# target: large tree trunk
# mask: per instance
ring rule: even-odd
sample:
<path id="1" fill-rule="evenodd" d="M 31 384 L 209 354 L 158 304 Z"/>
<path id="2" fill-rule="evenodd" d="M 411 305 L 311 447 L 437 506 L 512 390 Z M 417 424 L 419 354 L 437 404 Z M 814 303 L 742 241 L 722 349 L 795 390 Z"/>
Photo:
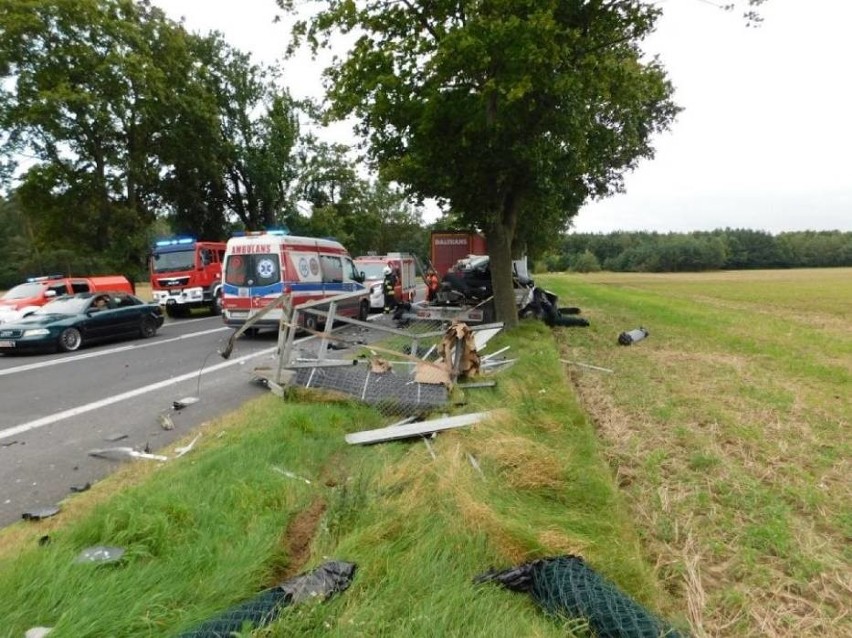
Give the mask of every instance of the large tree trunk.
<path id="1" fill-rule="evenodd" d="M 518 323 L 518 311 L 516 307 L 513 282 L 512 263 L 512 240 L 514 233 L 514 226 L 513 222 L 507 229 L 507 225 L 498 221 L 486 229 L 486 235 L 490 260 L 491 277 L 494 295 L 494 301 L 497 321 L 502 321 L 507 328 L 515 327 Z"/>

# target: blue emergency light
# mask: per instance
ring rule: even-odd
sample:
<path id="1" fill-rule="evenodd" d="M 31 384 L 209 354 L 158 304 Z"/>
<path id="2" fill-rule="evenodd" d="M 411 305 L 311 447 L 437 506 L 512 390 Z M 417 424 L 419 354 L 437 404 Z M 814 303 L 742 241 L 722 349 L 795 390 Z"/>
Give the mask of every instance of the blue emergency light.
<path id="1" fill-rule="evenodd" d="M 194 237 L 186 236 L 177 236 L 169 238 L 165 238 L 155 241 L 155 247 L 161 247 L 193 244 L 196 240 Z"/>
<path id="2" fill-rule="evenodd" d="M 28 283 L 32 283 L 52 280 L 56 280 L 64 278 L 64 275 L 60 274 L 51 274 L 53 275 L 40 276 L 27 278 L 26 281 Z"/>

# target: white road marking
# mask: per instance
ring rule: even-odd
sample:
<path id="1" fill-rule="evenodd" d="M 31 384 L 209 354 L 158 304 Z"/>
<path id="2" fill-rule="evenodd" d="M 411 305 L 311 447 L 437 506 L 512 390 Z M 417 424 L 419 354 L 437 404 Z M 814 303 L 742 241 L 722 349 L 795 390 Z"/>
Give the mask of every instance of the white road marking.
<path id="1" fill-rule="evenodd" d="M 0 376 L 33 370 L 69 362 L 71 362 L 128 351 L 133 350 L 139 350 L 144 348 L 158 346 L 226 330 L 234 330 L 226 326 L 187 334 L 162 340 L 131 344 L 112 348 L 33 363 L 0 370 Z"/>
<path id="2" fill-rule="evenodd" d="M 188 380 L 196 378 L 203 374 L 209 374 L 231 366 L 237 365 L 250 359 L 272 353 L 276 351 L 277 345 L 233 360 L 229 360 L 209 367 L 158 382 L 117 395 L 103 399 L 47 416 L 0 431 L 0 440 L 7 438 L 69 418 L 82 414 L 151 392 Z"/>

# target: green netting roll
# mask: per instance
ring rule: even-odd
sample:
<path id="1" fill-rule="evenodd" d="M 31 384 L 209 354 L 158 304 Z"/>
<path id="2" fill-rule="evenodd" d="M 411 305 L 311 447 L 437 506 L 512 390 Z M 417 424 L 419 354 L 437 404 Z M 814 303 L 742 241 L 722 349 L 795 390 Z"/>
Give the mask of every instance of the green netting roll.
<path id="1" fill-rule="evenodd" d="M 598 638 L 683 638 L 683 634 L 636 602 L 612 583 L 587 566 L 582 558 L 574 556 L 563 556 L 554 558 L 541 559 L 508 570 L 487 573 L 477 578 L 477 582 L 496 580 L 511 590 L 528 592 L 542 608 L 552 615 L 585 619 Z"/>

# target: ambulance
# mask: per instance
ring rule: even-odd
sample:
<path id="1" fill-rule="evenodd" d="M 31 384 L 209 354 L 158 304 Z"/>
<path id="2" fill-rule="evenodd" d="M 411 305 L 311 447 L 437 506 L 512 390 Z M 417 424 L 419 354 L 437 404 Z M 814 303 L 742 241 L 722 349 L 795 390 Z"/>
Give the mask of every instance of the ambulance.
<path id="1" fill-rule="evenodd" d="M 339 242 L 329 239 L 294 236 L 279 231 L 249 232 L 228 240 L 224 258 L 222 294 L 222 307 L 224 324 L 239 328 L 250 318 L 285 292 L 291 293 L 293 305 L 334 297 L 345 293 L 362 292 L 363 294 L 338 305 L 336 312 L 340 315 L 365 320 L 369 312 L 369 293 L 348 252 Z M 275 309 L 252 326 L 259 328 L 277 328 L 281 318 L 281 310 Z M 315 331 L 321 323 L 315 314 L 300 313 L 301 326 Z"/>

